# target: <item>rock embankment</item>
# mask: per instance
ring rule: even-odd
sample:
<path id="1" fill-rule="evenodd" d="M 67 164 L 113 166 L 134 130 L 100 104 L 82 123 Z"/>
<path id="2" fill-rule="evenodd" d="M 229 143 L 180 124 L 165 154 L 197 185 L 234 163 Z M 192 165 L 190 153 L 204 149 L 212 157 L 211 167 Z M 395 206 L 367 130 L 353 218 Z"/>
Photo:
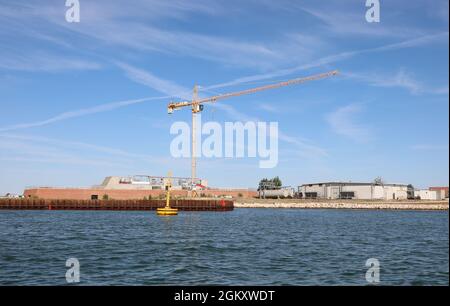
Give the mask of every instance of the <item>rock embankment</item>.
<path id="1" fill-rule="evenodd" d="M 239 202 L 234 204 L 234 208 L 277 208 L 292 209 L 296 208 L 301 209 L 358 209 L 381 210 L 449 210 L 449 202 L 423 202 L 425 201 L 417 202 L 344 202 L 292 202 L 284 203 L 281 201 L 277 202 L 276 200 L 272 202 L 266 201 L 262 203 L 254 202 Z"/>

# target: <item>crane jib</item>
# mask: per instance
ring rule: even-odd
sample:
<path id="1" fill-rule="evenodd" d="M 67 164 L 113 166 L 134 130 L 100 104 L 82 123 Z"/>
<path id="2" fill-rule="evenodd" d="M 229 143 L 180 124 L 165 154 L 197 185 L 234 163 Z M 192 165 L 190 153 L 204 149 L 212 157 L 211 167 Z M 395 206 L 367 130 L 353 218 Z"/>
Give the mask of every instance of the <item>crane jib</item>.
<path id="1" fill-rule="evenodd" d="M 283 82 L 268 85 L 236 92 L 219 95 L 197 100 L 198 101 L 186 101 L 175 103 L 170 103 L 168 107 L 170 113 L 179 108 L 191 106 L 195 104 L 199 104 L 215 102 L 221 100 L 233 97 L 245 95 L 267 90 L 293 85 L 300 84 L 310 81 L 318 80 L 336 75 L 340 72 L 336 70 L 325 73 L 302 78 L 295 79 Z"/>
<path id="2" fill-rule="evenodd" d="M 300 84 L 309 81 L 317 80 L 333 76 L 338 74 L 337 70 L 325 73 L 302 78 L 295 79 L 287 81 L 264 86 L 231 93 L 211 97 L 202 99 L 198 99 L 198 89 L 197 84 L 194 88 L 193 101 L 186 101 L 175 103 L 170 103 L 168 107 L 168 113 L 171 114 L 177 109 L 185 107 L 192 106 L 192 141 L 191 148 L 192 152 L 191 159 L 191 171 L 192 187 L 194 181 L 196 178 L 196 170 L 197 166 L 195 150 L 196 144 L 196 114 L 203 110 L 203 104 L 238 96 L 244 95 L 291 85 Z M 193 197 L 196 193 L 195 188 L 193 188 Z"/>

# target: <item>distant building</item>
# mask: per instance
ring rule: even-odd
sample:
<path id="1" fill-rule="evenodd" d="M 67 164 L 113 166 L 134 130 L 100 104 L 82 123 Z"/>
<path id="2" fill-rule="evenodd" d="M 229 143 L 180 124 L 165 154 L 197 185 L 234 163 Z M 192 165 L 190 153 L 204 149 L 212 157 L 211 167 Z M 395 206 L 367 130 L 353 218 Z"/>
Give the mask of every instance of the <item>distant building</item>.
<path id="1" fill-rule="evenodd" d="M 430 187 L 429 190 L 433 191 L 437 191 L 441 192 L 441 197 L 443 196 L 445 198 L 449 198 L 449 187 Z"/>
<path id="2" fill-rule="evenodd" d="M 260 199 L 261 198 L 268 198 L 279 199 L 294 198 L 295 196 L 295 189 L 290 187 L 283 187 L 279 189 L 263 189 L 258 191 Z"/>
<path id="3" fill-rule="evenodd" d="M 105 178 L 100 188 L 112 190 L 164 190 L 168 180 L 170 179 L 172 182 L 172 190 L 192 190 L 191 182 L 191 178 L 182 178 L 174 177 L 170 178 L 166 177 L 159 177 L 151 176 L 137 175 L 135 176 L 123 177 L 113 176 Z M 194 181 L 194 186 L 199 188 L 196 189 L 203 189 L 199 187 L 205 188 L 209 185 L 206 180 L 198 179 Z"/>
<path id="4" fill-rule="evenodd" d="M 306 184 L 298 187 L 298 196 L 302 198 L 317 199 L 349 199 L 372 200 L 399 200 L 414 199 L 414 189 L 412 185 L 398 184 L 385 184 L 365 183 L 343 182 L 326 182 L 322 183 Z"/>
<path id="5" fill-rule="evenodd" d="M 22 195 L 14 194 L 10 193 L 6 193 L 4 196 L 0 196 L 0 198 L 8 198 L 10 199 L 21 198 L 24 196 Z"/>
<path id="6" fill-rule="evenodd" d="M 70 200 L 140 200 L 165 196 L 165 188 L 168 177 L 159 177 L 138 175 L 136 176 L 123 177 L 113 176 L 105 178 L 101 185 L 84 188 L 33 187 L 25 188 L 24 195 L 27 198 Z M 194 189 L 198 196 L 211 197 L 240 197 L 251 198 L 257 196 L 257 192 L 249 189 L 226 189 L 208 188 L 208 181 L 200 179 L 191 184 L 191 178 L 183 178 L 171 177 L 172 184 L 171 193 L 173 197 L 188 197 Z"/>
<path id="7" fill-rule="evenodd" d="M 432 190 L 428 189 L 424 189 L 422 190 L 415 190 L 414 192 L 414 196 L 416 199 L 425 200 L 435 200 L 433 201 L 440 200 L 444 200 L 445 198 L 445 191 L 440 189 Z"/>

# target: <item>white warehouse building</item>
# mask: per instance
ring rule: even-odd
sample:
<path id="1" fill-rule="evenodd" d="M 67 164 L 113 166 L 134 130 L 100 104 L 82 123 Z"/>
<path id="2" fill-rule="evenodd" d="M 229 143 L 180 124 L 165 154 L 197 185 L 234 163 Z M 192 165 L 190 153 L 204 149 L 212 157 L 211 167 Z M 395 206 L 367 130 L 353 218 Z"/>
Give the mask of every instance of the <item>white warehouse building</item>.
<path id="1" fill-rule="evenodd" d="M 298 194 L 301 198 L 314 199 L 349 199 L 372 200 L 399 200 L 414 199 L 414 187 L 410 185 L 398 184 L 383 184 L 365 183 L 343 182 L 326 182 L 324 183 L 306 184 L 298 187 Z"/>
<path id="2" fill-rule="evenodd" d="M 414 195 L 416 199 L 427 200 L 445 200 L 445 192 L 444 192 L 440 190 L 415 190 Z"/>

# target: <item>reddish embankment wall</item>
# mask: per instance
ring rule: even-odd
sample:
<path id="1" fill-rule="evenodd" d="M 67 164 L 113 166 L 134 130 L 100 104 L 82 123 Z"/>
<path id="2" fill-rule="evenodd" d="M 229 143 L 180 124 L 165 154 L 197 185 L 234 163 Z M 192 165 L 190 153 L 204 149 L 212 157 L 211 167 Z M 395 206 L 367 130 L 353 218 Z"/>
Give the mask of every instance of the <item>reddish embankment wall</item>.
<path id="1" fill-rule="evenodd" d="M 47 188 L 37 188 L 35 189 L 29 189 L 25 190 L 24 195 L 27 198 L 52 199 L 81 200 L 91 200 L 92 195 L 97 195 L 99 200 L 103 199 L 103 195 L 107 195 L 109 199 L 120 200 L 141 200 L 150 196 L 153 198 L 157 198 L 166 192 L 162 190 L 116 190 L 94 189 L 69 189 Z M 203 191 L 198 191 L 199 195 L 210 197 L 231 196 L 236 198 L 241 197 L 248 198 L 257 197 L 257 191 L 241 190 L 205 190 Z M 186 197 L 188 196 L 188 192 L 184 190 L 183 191 L 175 190 L 170 192 L 172 196 Z"/>
<path id="2" fill-rule="evenodd" d="M 32 199 L 0 199 L 0 210 L 105 210 L 128 211 L 152 211 L 165 206 L 165 200 L 109 200 L 105 201 L 77 200 L 54 200 Z M 219 200 L 171 200 L 171 207 L 183 211 L 231 211 L 235 208 L 233 201 Z"/>

